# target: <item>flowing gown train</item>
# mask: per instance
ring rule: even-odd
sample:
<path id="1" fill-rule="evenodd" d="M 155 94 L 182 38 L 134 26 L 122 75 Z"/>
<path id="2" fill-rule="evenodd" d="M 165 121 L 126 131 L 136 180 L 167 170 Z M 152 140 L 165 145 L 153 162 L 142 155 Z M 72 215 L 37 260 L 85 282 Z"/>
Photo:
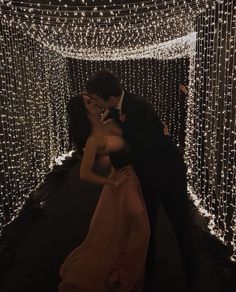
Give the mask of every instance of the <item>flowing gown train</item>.
<path id="1" fill-rule="evenodd" d="M 59 292 L 140 292 L 142 291 L 145 262 L 150 232 L 148 219 L 140 185 L 132 166 L 129 165 L 121 168 L 112 170 L 109 176 L 123 181 L 118 188 L 105 185 L 102 190 L 98 203 L 91 221 L 88 233 L 82 244 L 68 255 L 60 269 L 60 276 L 62 280 L 59 286 Z M 125 169 L 126 175 L 123 174 Z"/>

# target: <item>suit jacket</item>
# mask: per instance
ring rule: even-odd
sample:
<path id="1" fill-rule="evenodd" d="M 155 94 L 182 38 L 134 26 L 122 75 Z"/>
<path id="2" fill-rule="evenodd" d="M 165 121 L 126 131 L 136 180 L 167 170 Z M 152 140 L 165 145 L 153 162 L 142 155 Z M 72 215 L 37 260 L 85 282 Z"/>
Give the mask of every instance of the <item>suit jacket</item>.
<path id="1" fill-rule="evenodd" d="M 173 178 L 174 180 L 177 171 L 181 171 L 185 168 L 183 160 L 177 147 L 170 136 L 164 135 L 164 127 L 158 115 L 150 103 L 143 98 L 131 93 L 125 92 L 121 112 L 121 116 L 113 117 L 123 130 L 123 137 L 128 144 L 131 152 L 112 153 L 110 156 L 112 163 L 115 167 L 119 167 L 127 163 L 128 162 L 132 163 L 140 178 L 150 181 L 160 185 L 169 183 Z"/>

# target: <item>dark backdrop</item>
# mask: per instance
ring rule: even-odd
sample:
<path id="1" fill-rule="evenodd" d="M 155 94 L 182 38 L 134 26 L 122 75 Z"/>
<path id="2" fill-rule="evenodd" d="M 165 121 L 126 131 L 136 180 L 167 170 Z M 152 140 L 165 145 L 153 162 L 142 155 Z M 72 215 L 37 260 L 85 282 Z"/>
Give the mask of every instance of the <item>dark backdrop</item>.
<path id="1" fill-rule="evenodd" d="M 73 59 L 69 58 L 68 61 L 68 65 L 70 76 L 72 94 L 78 94 L 84 87 L 87 80 L 97 71 L 106 68 L 108 68 L 120 77 L 123 86 L 127 91 L 138 93 L 152 103 L 164 124 L 167 124 L 172 135 L 176 143 L 182 148 L 184 147 L 186 116 L 186 96 L 178 91 L 180 82 L 188 85 L 189 58 L 186 58 L 165 60 L 149 59 L 124 60 L 104 61 L 94 61 Z"/>

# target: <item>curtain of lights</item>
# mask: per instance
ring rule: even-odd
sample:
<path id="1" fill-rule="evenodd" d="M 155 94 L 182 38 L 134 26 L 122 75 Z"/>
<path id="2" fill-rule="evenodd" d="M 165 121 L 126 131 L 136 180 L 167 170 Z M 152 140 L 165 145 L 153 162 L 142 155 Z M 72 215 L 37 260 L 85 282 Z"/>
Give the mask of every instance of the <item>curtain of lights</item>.
<path id="1" fill-rule="evenodd" d="M 185 84 L 188 83 L 188 76 L 189 58 L 182 58 L 180 59 L 170 59 L 166 60 L 150 59 L 141 59 L 113 61 L 88 61 L 84 60 L 68 59 L 68 62 L 70 69 L 72 85 L 72 91 L 76 94 L 83 89 L 86 81 L 96 72 L 101 69 L 108 68 L 120 77 L 123 87 L 127 90 L 131 92 L 137 93 L 146 98 L 152 103 L 159 114 L 163 123 L 168 125 L 168 127 L 177 144 L 184 149 L 185 129 L 186 97 L 178 91 L 180 82 Z"/>
<path id="2" fill-rule="evenodd" d="M 185 118 L 181 111 L 186 108 L 183 96 L 178 94 L 179 82 L 189 82 L 189 92 L 187 102 L 187 112 L 185 150 L 185 158 L 188 164 L 189 190 L 195 202 L 203 214 L 210 217 L 209 226 L 212 232 L 234 250 L 232 259 L 236 260 L 236 195 L 235 178 L 236 174 L 235 109 L 235 37 L 236 13 L 234 0 L 206 0 L 132 1 L 110 0 L 97 1 L 77 0 L 48 0 L 20 1 L 0 0 L 0 13 L 2 24 L 0 28 L 1 89 L 0 158 L 1 183 L 0 190 L 0 215 L 3 225 L 12 220 L 27 196 L 43 178 L 57 156 L 67 148 L 68 140 L 66 127 L 65 102 L 69 94 L 67 68 L 68 63 L 74 87 L 73 94 L 82 89 L 86 80 L 97 70 L 107 67 L 119 75 L 125 87 L 146 97 L 151 101 L 163 120 L 169 127 L 176 142 L 182 146 L 182 122 Z M 195 42 L 194 23 L 197 33 L 196 54 L 193 56 L 193 42 Z M 5 21 L 12 24 L 11 28 L 6 27 Z M 79 61 L 70 59 L 66 60 L 61 57 L 68 58 L 75 58 Z M 189 65 L 189 79 L 186 71 Z"/>
<path id="3" fill-rule="evenodd" d="M 188 106 L 187 134 L 186 151 L 186 158 L 189 164 L 189 174 L 190 190 L 196 202 L 202 212 L 210 217 L 209 225 L 212 233 L 217 235 L 222 241 L 233 249 L 233 254 L 232 259 L 236 260 L 236 117 L 236 101 L 235 52 L 236 30 L 236 20 L 235 5 L 232 0 L 220 1 L 214 6 L 206 10 L 206 12 L 199 16 L 196 23 L 198 36 L 197 35 L 196 58 L 191 63 L 191 67 L 196 69 L 195 78 L 190 78 L 190 89 L 193 88 L 189 95 Z"/>
<path id="4" fill-rule="evenodd" d="M 68 150 L 68 141 L 67 124 L 65 110 L 68 94 L 66 61 L 59 54 L 44 48 L 25 34 L 17 27 L 8 25 L 5 21 L 0 24 L 0 94 L 1 92 L 0 101 L 0 229 L 9 222 L 13 220 L 28 196 L 43 180 L 46 173 L 52 168 L 56 157 Z"/>

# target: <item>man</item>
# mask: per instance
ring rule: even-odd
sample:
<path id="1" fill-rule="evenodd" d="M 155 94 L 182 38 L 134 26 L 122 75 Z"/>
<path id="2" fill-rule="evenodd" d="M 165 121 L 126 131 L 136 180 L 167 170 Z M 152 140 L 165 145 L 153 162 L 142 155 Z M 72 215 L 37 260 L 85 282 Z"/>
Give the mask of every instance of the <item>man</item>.
<path id="1" fill-rule="evenodd" d="M 103 70 L 94 75 L 86 84 L 86 94 L 90 96 L 101 108 L 106 108 L 103 119 L 111 117 L 119 124 L 123 131 L 123 137 L 128 144 L 130 151 L 113 153 L 110 157 L 113 165 L 119 167 L 128 162 L 131 162 L 140 180 L 142 187 L 150 224 L 151 232 L 150 240 L 146 264 L 145 277 L 145 291 L 154 291 L 155 271 L 155 264 L 157 213 L 160 203 L 162 203 L 171 222 L 177 238 L 182 259 L 183 266 L 186 276 L 187 284 L 190 286 L 194 278 L 198 262 L 189 219 L 186 178 L 186 168 L 183 160 L 176 146 L 169 135 L 164 135 L 164 126 L 152 106 L 144 99 L 135 94 L 131 94 L 123 90 L 118 77 L 108 70 Z"/>

